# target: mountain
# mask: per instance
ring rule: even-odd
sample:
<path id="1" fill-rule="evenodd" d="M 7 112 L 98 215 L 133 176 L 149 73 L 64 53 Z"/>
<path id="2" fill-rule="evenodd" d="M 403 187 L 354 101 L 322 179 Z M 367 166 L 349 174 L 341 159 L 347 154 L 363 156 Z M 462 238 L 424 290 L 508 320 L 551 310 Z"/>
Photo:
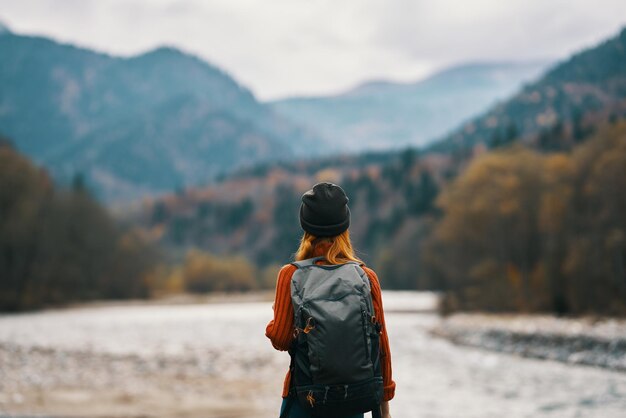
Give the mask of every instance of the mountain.
<path id="1" fill-rule="evenodd" d="M 482 111 L 489 106 L 515 92 L 524 83 L 536 78 L 547 66 L 547 62 L 503 62 L 499 63 L 477 63 L 458 66 L 444 70 L 424 80 L 413 83 L 396 83 L 385 81 L 369 82 L 340 95 L 323 97 L 297 97 L 271 102 L 273 109 L 300 124 L 320 133 L 326 141 L 326 146 L 343 151 L 361 151 L 365 149 L 396 149 L 408 146 L 421 146 L 446 133 L 462 122 Z"/>
<path id="2" fill-rule="evenodd" d="M 572 145 L 573 151 L 563 152 L 557 147 L 541 146 L 528 150 L 538 143 L 526 140 L 526 124 L 515 128 L 495 118 L 506 134 L 495 151 L 489 136 L 476 136 L 463 125 L 455 131 L 468 141 L 463 153 L 447 138 L 423 150 L 408 149 L 347 156 L 320 157 L 314 160 L 267 164 L 228 175 L 209 186 L 189 189 L 148 201 L 132 210 L 124 210 L 124 215 L 143 228 L 147 235 L 179 256 L 191 247 L 217 254 L 242 254 L 259 265 L 282 263 L 291 257 L 301 234 L 297 211 L 302 193 L 319 181 L 331 181 L 341 185 L 349 195 L 352 217 L 351 234 L 362 258 L 380 271 L 386 286 L 407 288 L 440 286 L 448 268 L 459 267 L 442 256 L 446 248 L 432 247 L 428 250 L 422 245 L 432 239 L 441 219 L 447 216 L 445 193 L 459 181 L 470 176 L 472 187 L 466 194 L 476 204 L 467 210 L 493 211 L 480 222 L 501 222 L 506 226 L 498 237 L 484 233 L 483 223 L 475 222 L 463 226 L 473 229 L 493 247 L 497 247 L 501 239 L 512 237 L 507 252 L 524 240 L 523 234 L 507 234 L 520 222 L 535 222 L 543 228 L 552 228 L 561 224 L 561 210 L 581 210 L 589 219 L 597 206 L 587 206 L 586 189 L 580 187 L 592 173 L 598 180 L 593 187 L 605 193 L 601 203 L 620 204 L 618 183 L 612 180 L 614 172 L 622 172 L 621 154 L 608 158 L 626 138 L 626 91 L 622 32 L 618 37 L 581 53 L 554 67 L 540 80 L 496 106 L 475 121 L 486 122 L 499 110 L 518 103 L 540 86 L 543 92 L 567 90 L 559 103 L 566 109 L 576 97 L 581 100 L 576 106 L 580 122 L 578 138 Z M 614 224 L 621 209 L 598 213 L 598 218 L 606 217 L 606 229 L 614 228 L 618 242 L 623 224 Z M 540 101 L 528 103 L 526 118 L 530 121 L 542 121 L 545 111 Z M 559 138 L 568 138 L 567 131 L 576 132 L 564 125 L 561 132 L 552 128 L 541 136 L 547 144 Z M 521 249 L 520 254 L 535 254 L 527 249 L 549 247 L 556 236 L 549 236 Z M 481 250 L 454 234 L 459 258 L 471 250 Z M 463 196 L 452 205 L 448 200 L 447 206 L 464 213 Z M 388 87 L 387 83 L 374 83 L 360 88 L 374 90 Z M 575 202 L 568 201 L 570 187 L 581 193 Z M 545 224 L 542 216 L 533 217 L 541 209 L 554 223 Z M 576 238 L 581 231 L 575 222 L 568 224 Z M 432 272 L 426 262 L 429 258 L 440 263 Z M 590 251 L 592 247 L 574 255 L 576 259 Z M 607 241 L 608 232 L 595 235 Z M 533 180 L 541 176 L 541 189 Z M 520 218 L 506 218 L 514 211 Z M 535 193 L 549 191 L 539 199 Z M 484 146 L 469 140 L 483 140 Z M 504 200 L 490 200 L 495 194 Z M 576 177 L 570 170 L 578 166 Z M 566 215 L 562 222 L 573 222 Z M 449 234 L 461 231 L 455 227 Z M 469 166 L 482 168 L 465 170 Z"/>
<path id="3" fill-rule="evenodd" d="M 587 49 L 554 66 L 541 78 L 535 82 L 527 85 L 517 94 L 491 108 L 485 113 L 469 121 L 431 146 L 430 151 L 446 152 L 468 150 L 478 145 L 492 147 L 519 138 L 528 143 L 547 150 L 559 150 L 571 148 L 578 141 L 587 136 L 594 127 L 606 121 L 618 118 L 626 114 L 626 27 L 618 35 L 592 48 Z"/>
<path id="4" fill-rule="evenodd" d="M 258 102 L 250 91 L 240 85 L 224 72 L 210 64 L 174 48 L 164 47 L 130 58 L 120 58 L 58 43 L 45 38 L 24 36 L 3 32 L 0 40 L 0 132 L 13 140 L 18 148 L 49 169 L 58 180 L 66 183 L 79 172 L 104 200 L 129 199 L 211 181 L 216 175 L 253 163 L 289 158 L 310 147 L 312 136 L 276 114 L 267 106 Z"/>
<path id="5" fill-rule="evenodd" d="M 4 22 L 0 21 L 0 34 L 6 34 L 11 33 L 11 32 L 8 26 L 3 23 Z"/>

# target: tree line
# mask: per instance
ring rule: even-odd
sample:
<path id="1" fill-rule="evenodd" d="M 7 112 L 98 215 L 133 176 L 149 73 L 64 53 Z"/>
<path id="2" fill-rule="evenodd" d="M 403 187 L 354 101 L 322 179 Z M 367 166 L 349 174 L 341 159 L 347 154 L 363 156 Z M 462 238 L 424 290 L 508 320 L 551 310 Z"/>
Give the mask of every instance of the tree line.
<path id="1" fill-rule="evenodd" d="M 469 160 L 469 164 L 453 172 L 448 164 L 434 170 L 418 152 L 409 149 L 375 169 L 339 179 L 351 199 L 355 244 L 368 264 L 377 269 L 385 288 L 432 289 L 443 290 L 442 311 L 471 310 L 624 314 L 626 301 L 626 122 L 615 121 L 595 131 L 592 137 L 567 147 L 545 147 L 548 134 L 532 148 L 512 139 L 514 128 L 510 128 L 481 155 Z M 267 208 L 248 198 L 230 203 L 202 200 L 190 218 L 180 218 L 165 205 L 156 205 L 150 214 L 152 225 L 168 225 L 167 235 L 179 244 L 180 259 L 165 256 L 143 238 L 147 230 L 122 227 L 89 194 L 79 176 L 70 188 L 56 188 L 49 176 L 4 142 L 0 147 L 0 310 L 25 309 L 79 300 L 138 297 L 177 292 L 246 291 L 273 287 L 278 269 L 294 252 L 301 233 L 296 215 L 301 192 L 288 184 L 278 184 Z M 241 251 L 204 249 L 190 238 L 221 240 L 230 235 L 245 245 Z M 555 129 L 555 139 L 564 135 Z"/>
<path id="2" fill-rule="evenodd" d="M 350 229 L 359 255 L 377 271 L 385 289 L 430 289 L 444 291 L 443 310 L 548 311 L 563 313 L 625 313 L 626 205 L 623 192 L 626 188 L 626 122 L 614 118 L 583 132 L 575 125 L 557 126 L 539 134 L 535 141 L 523 142 L 515 137 L 517 129 L 510 125 L 478 152 L 457 159 L 454 155 L 438 159 L 409 149 L 382 163 L 347 175 L 335 170 L 323 170 L 333 182 L 333 175 L 347 192 L 354 221 Z M 297 212 L 302 191 L 288 179 L 268 188 L 260 201 L 250 195 L 239 201 L 220 201 L 216 195 L 196 201 L 186 195 L 174 201 L 175 205 L 157 205 L 151 213 L 151 227 L 164 231 L 165 243 L 204 250 L 186 258 L 179 282 L 187 291 L 240 290 L 270 286 L 275 279 L 266 267 L 287 263 L 296 249 L 301 233 Z M 211 254 L 241 254 L 223 264 Z M 239 271 L 235 278 L 231 272 L 212 274 L 210 270 L 223 271 L 228 264 Z M 311 183 L 322 179 L 320 172 L 311 177 Z M 219 276 L 234 278 L 229 286 Z"/>
<path id="3" fill-rule="evenodd" d="M 500 148 L 475 159 L 464 172 L 447 187 L 436 201 L 443 214 L 429 238 L 422 243 L 420 250 L 427 261 L 425 272 L 444 289 L 443 311 L 468 310 L 513 311 L 549 311 L 566 314 L 596 313 L 611 314 L 626 314 L 626 122 L 621 122 L 601 129 L 589 140 L 568 152 L 541 153 L 518 145 Z"/>
<path id="4" fill-rule="evenodd" d="M 71 187 L 65 188 L 56 187 L 50 177 L 44 170 L 37 167 L 13 148 L 8 140 L 0 140 L 0 310 L 7 311 L 37 308 L 76 301 L 110 298 L 143 298 L 149 296 L 149 286 L 158 254 L 156 249 L 145 241 L 137 230 L 122 227 L 88 193 L 80 176 L 76 177 Z"/>

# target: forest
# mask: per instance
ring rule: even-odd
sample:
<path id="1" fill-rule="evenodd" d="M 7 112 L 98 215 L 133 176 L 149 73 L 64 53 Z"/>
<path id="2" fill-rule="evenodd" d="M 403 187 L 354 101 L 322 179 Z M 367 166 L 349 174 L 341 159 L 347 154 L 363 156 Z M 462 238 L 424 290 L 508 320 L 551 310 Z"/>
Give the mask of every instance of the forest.
<path id="1" fill-rule="evenodd" d="M 550 311 L 562 314 L 626 314 L 626 133 L 626 122 L 620 122 L 600 129 L 592 138 L 568 152 L 541 153 L 516 144 L 478 157 L 439 197 L 437 203 L 443 214 L 430 237 L 422 246 L 429 270 L 444 291 L 443 311 L 468 310 L 513 311 Z"/>
<path id="2" fill-rule="evenodd" d="M 29 309 L 93 299 L 153 297 L 174 293 L 234 292 L 273 288 L 278 268 L 291 260 L 302 234 L 297 216 L 301 195 L 319 180 L 339 183 L 350 197 L 351 235 L 362 261 L 377 270 L 384 289 L 441 290 L 443 312 L 470 310 L 626 314 L 626 127 L 626 28 L 620 33 L 557 64 L 537 79 L 426 147 L 325 155 L 311 153 L 311 135 L 272 115 L 270 111 L 231 78 L 194 57 L 164 47 L 130 60 L 122 60 L 46 40 L 4 33 L 0 40 L 7 56 L 30 57 L 5 74 L 9 108 L 16 110 L 15 146 L 3 139 L 0 148 L 0 310 Z M 101 91 L 85 89 L 85 105 L 76 105 L 74 121 L 57 114 L 56 87 L 44 99 L 29 101 L 20 87 L 27 83 L 56 83 L 47 70 L 66 65 L 72 86 L 83 83 L 81 68 L 90 70 L 117 99 L 101 104 Z M 131 195 L 133 199 L 121 208 L 99 197 L 93 182 L 94 171 L 102 185 Z M 157 107 L 149 89 L 177 98 Z M 276 139 L 296 148 L 280 158 Z M 151 74 L 148 90 L 136 87 L 143 74 Z M 168 83 L 171 68 L 186 68 Z M 52 164 L 44 155 L 60 157 L 66 163 Z M 180 74 L 197 74 L 194 82 Z M 41 114 L 53 117 L 39 124 Z M 194 93 L 183 101 L 180 92 Z M 261 149 L 268 157 L 257 161 Z M 233 170 L 219 169 L 223 162 Z M 81 131 L 84 139 L 70 135 Z"/>
<path id="3" fill-rule="evenodd" d="M 614 116 L 597 125 L 582 125 L 578 119 L 568 123 L 559 123 L 539 133 L 532 141 L 523 142 L 515 138 L 515 127 L 510 127 L 483 147 L 475 147 L 472 152 L 445 157 L 423 154 L 410 149 L 376 163 L 332 169 L 321 165 L 317 171 L 308 167 L 282 167 L 225 181 L 218 188 L 188 191 L 148 206 L 139 224 L 164 247 L 193 249 L 192 254 L 180 259 L 187 267 L 197 257 L 221 259 L 229 254 L 238 254 L 229 265 L 247 266 L 242 271 L 257 268 L 256 280 L 243 280 L 247 288 L 272 286 L 272 272 L 291 258 L 301 234 L 296 213 L 302 191 L 320 179 L 336 181 L 347 191 L 354 220 L 351 230 L 360 256 L 378 271 L 385 289 L 443 290 L 442 311 L 469 310 L 620 314 L 625 313 L 626 289 L 626 204 L 623 191 L 626 187 L 626 122 Z M 223 288 L 218 279 L 195 273 L 193 289 Z M 240 198 L 220 199 L 237 186 Z M 185 283 L 180 273 L 172 276 L 174 282 Z"/>
<path id="4" fill-rule="evenodd" d="M 142 238 L 138 230 L 121 226 L 86 190 L 80 176 L 76 176 L 71 187 L 67 189 L 56 187 L 48 174 L 15 150 L 8 140 L 1 139 L 0 147 L 0 310 L 7 311 L 39 308 L 79 301 L 103 299 L 144 298 L 150 296 L 150 283 L 155 263 L 158 259 L 158 250 Z"/>
<path id="5" fill-rule="evenodd" d="M 385 288 L 442 290 L 442 312 L 465 310 L 553 312 L 564 314 L 626 314 L 626 137 L 626 122 L 614 118 L 577 142 L 571 126 L 541 134 L 533 145 L 502 138 L 467 160 L 435 164 L 432 158 L 409 149 L 393 158 L 345 175 L 327 168 L 313 173 L 338 178 L 351 199 L 356 244 L 362 258 L 377 270 Z M 139 298 L 184 292 L 197 293 L 243 291 L 272 287 L 281 264 L 288 262 L 296 248 L 300 233 L 297 217 L 300 191 L 314 180 L 310 177 L 286 176 L 290 181 L 277 181 L 272 187 L 272 198 L 260 203 L 250 196 L 229 201 L 193 196 L 190 191 L 148 207 L 147 218 L 119 220 L 115 218 L 91 196 L 78 175 L 68 189 L 55 186 L 49 175 L 15 150 L 6 139 L 0 147 L 0 310 L 30 309 L 82 300 Z M 231 243 L 232 248 L 214 247 L 217 243 Z M 563 145 L 546 147 L 558 140 Z"/>

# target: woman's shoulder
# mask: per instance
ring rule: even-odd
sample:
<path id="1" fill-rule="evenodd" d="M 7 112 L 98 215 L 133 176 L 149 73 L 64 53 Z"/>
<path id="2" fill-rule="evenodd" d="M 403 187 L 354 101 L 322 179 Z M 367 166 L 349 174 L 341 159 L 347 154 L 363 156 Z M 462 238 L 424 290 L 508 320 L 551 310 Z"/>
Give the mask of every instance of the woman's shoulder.
<path id="1" fill-rule="evenodd" d="M 278 273 L 276 284 L 277 291 L 281 292 L 289 293 L 290 284 L 293 273 L 296 269 L 296 267 L 290 264 L 286 264 L 281 267 Z"/>
<path id="2" fill-rule="evenodd" d="M 284 278 L 289 280 L 297 268 L 295 265 L 289 263 L 282 266 L 278 273 L 279 279 Z"/>
<path id="3" fill-rule="evenodd" d="M 282 272 L 295 271 L 297 267 L 292 263 L 289 263 L 285 264 L 281 267 L 280 272 Z"/>

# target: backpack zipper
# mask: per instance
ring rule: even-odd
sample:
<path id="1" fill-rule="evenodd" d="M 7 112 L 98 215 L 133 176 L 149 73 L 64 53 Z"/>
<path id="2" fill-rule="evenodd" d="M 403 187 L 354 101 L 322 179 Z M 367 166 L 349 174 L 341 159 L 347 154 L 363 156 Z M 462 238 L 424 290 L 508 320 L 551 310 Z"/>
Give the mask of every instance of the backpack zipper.
<path id="1" fill-rule="evenodd" d="M 362 314 L 363 334 L 364 343 L 366 359 L 366 363 L 368 366 L 371 361 L 371 355 L 368 343 L 368 331 L 367 329 L 368 325 L 367 318 L 367 314 L 366 312 L 362 310 L 361 313 Z"/>

